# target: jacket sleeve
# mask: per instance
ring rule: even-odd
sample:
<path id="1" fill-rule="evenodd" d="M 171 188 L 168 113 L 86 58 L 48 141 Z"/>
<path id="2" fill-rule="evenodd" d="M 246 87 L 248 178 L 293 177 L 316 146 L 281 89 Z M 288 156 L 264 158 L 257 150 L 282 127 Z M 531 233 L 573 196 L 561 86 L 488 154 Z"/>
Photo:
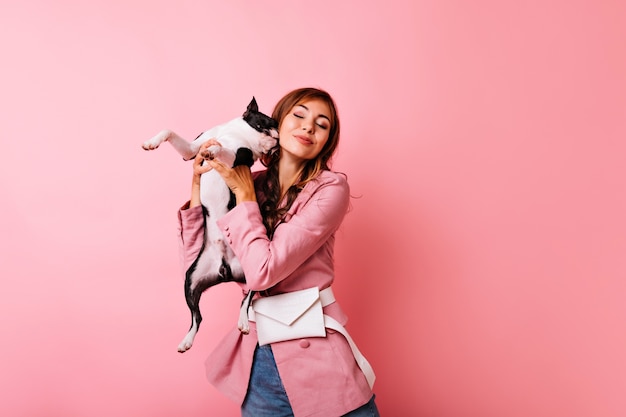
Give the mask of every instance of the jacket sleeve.
<path id="1" fill-rule="evenodd" d="M 309 183 L 302 192 L 310 194 L 304 202 L 295 202 L 286 220 L 278 225 L 271 241 L 267 236 L 258 204 L 254 202 L 244 202 L 239 204 L 217 222 L 231 247 L 241 263 L 246 277 L 247 285 L 251 290 L 261 291 L 270 288 L 290 275 L 319 249 L 331 237 L 341 224 L 349 206 L 349 187 L 347 181 L 343 176 L 337 174 L 318 183 Z M 306 187 L 314 187 L 312 190 Z"/>
<path id="2" fill-rule="evenodd" d="M 204 214 L 201 206 L 190 208 L 188 202 L 180 208 L 178 212 L 179 254 L 180 264 L 184 275 L 196 259 L 202 248 L 204 243 L 204 235 L 205 231 L 204 224 Z"/>

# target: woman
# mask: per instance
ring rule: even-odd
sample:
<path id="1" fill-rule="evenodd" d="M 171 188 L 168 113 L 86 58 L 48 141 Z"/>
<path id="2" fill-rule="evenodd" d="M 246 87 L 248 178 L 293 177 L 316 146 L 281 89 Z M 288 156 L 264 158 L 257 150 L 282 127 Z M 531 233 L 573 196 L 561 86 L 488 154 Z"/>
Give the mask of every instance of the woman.
<path id="1" fill-rule="evenodd" d="M 203 157 L 197 156 L 194 162 L 191 199 L 179 212 L 182 255 L 185 268 L 189 267 L 201 249 L 203 241 L 203 218 L 200 200 L 200 176 L 213 168 L 223 177 L 236 198 L 236 206 L 217 222 L 242 265 L 247 283 L 242 285 L 244 294 L 255 294 L 250 311 L 268 301 L 272 306 L 278 294 L 290 297 L 302 290 L 312 290 L 324 299 L 322 332 L 325 326 L 326 337 L 301 337 L 264 344 L 259 342 L 259 333 L 273 332 L 252 321 L 235 328 L 226 336 L 206 361 L 208 380 L 230 398 L 242 405 L 242 416 L 267 417 L 294 416 L 379 416 L 371 388 L 374 378 L 368 363 L 360 354 L 343 327 L 347 319 L 329 289 L 334 279 L 333 253 L 335 232 L 339 227 L 349 206 L 349 188 L 345 176 L 331 171 L 329 161 L 338 145 L 340 126 L 334 101 L 327 92 L 312 88 L 302 88 L 288 93 L 277 104 L 272 115 L 279 123 L 279 145 L 261 159 L 266 171 L 253 173 L 245 166 L 231 168 L 217 160 L 209 160 L 203 166 Z M 207 147 L 217 142 L 211 139 L 202 146 Z"/>

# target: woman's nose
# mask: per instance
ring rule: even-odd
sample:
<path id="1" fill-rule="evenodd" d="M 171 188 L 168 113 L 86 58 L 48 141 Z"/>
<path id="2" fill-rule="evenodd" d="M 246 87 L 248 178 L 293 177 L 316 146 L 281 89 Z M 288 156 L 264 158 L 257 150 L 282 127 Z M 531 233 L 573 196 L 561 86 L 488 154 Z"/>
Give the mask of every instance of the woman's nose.
<path id="1" fill-rule="evenodd" d="M 314 123 L 311 121 L 305 119 L 304 121 L 303 119 L 302 126 L 303 130 L 308 131 L 306 132 L 311 132 L 313 131 Z"/>

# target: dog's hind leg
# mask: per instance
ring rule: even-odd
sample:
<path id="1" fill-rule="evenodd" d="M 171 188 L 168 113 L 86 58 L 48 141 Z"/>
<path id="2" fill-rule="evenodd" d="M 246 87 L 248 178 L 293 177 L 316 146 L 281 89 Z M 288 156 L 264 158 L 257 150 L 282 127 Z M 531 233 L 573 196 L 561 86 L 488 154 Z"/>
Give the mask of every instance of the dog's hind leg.
<path id="1" fill-rule="evenodd" d="M 243 299 L 240 311 L 238 323 L 238 328 L 242 334 L 249 334 L 249 323 L 248 310 L 251 304 L 255 291 L 249 291 L 245 298 Z"/>
<path id="2" fill-rule="evenodd" d="M 190 349 L 199 328 L 199 325 L 202 320 L 202 318 L 199 307 L 199 294 L 191 288 L 190 282 L 191 280 L 187 277 L 185 284 L 185 296 L 191 315 L 191 325 L 188 332 L 178 346 L 178 352 L 182 353 Z"/>
<path id="3" fill-rule="evenodd" d="M 190 349 L 192 345 L 199 328 L 202 318 L 200 311 L 200 299 L 203 292 L 207 289 L 223 281 L 223 277 L 220 276 L 220 269 L 222 265 L 222 259 L 220 254 L 215 246 L 208 245 L 204 247 L 198 258 L 186 273 L 185 286 L 185 295 L 186 301 L 191 313 L 191 325 L 188 332 L 178 346 L 178 351 L 182 353 Z"/>
<path id="4" fill-rule="evenodd" d="M 194 287 L 192 276 L 195 271 L 192 271 L 187 277 L 185 281 L 185 296 L 191 315 L 191 325 L 188 332 L 178 346 L 178 352 L 182 353 L 190 349 L 192 345 L 199 328 L 202 318 L 199 302 L 202 294 L 208 287 L 212 286 L 211 281 L 216 281 L 208 279 L 197 282 Z"/>

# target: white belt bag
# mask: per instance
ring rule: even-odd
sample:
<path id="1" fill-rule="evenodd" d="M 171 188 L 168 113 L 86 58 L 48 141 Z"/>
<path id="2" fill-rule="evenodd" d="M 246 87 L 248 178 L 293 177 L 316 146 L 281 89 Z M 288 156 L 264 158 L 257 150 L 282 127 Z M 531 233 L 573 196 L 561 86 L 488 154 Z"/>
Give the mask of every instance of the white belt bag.
<path id="1" fill-rule="evenodd" d="M 310 337 L 326 337 L 326 328 L 324 322 L 323 306 L 318 287 L 261 298 L 254 301 L 249 312 L 249 321 L 256 321 L 259 345 L 264 345 L 281 341 Z M 324 294 L 330 294 L 332 301 L 327 296 L 325 306 L 335 301 L 331 291 Z"/>
<path id="2" fill-rule="evenodd" d="M 248 320 L 256 322 L 259 346 L 282 341 L 311 337 L 326 337 L 326 327 L 340 332 L 347 340 L 358 364 L 365 375 L 370 387 L 374 386 L 375 376 L 371 366 L 360 352 L 345 328 L 333 318 L 324 314 L 322 308 L 336 301 L 330 287 L 321 291 L 316 287 L 302 290 L 261 298 L 254 300 L 248 311 Z"/>

